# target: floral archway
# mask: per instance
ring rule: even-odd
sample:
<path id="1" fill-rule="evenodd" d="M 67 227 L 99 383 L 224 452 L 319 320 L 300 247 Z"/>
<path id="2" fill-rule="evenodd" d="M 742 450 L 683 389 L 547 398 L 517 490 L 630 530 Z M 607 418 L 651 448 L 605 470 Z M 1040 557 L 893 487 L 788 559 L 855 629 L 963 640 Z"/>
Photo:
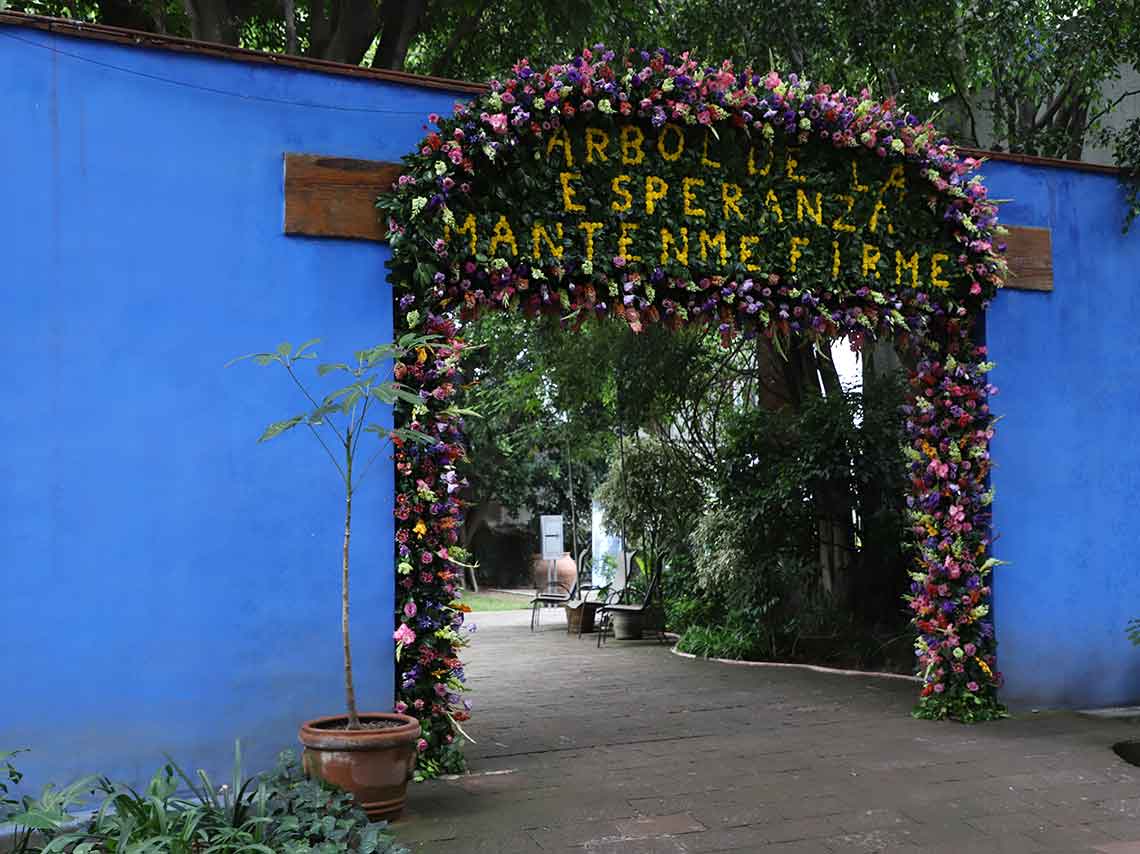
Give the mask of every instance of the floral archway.
<path id="1" fill-rule="evenodd" d="M 460 321 L 488 308 L 557 314 L 572 329 L 594 317 L 620 315 L 637 332 L 647 323 L 715 325 L 722 337 L 766 335 L 781 352 L 800 341 L 825 343 L 846 336 L 855 348 L 887 336 L 916 355 L 906 419 L 911 482 L 907 503 L 915 552 L 908 602 L 917 631 L 916 671 L 923 680 L 916 715 L 972 721 L 1000 715 L 994 634 L 989 614 L 991 558 L 989 443 L 993 430 L 985 348 L 974 339 L 978 321 L 1006 275 L 995 209 L 971 159 L 964 158 L 928 124 L 893 104 L 788 77 L 706 64 L 662 50 L 617 56 L 601 47 L 546 70 L 519 62 L 509 77 L 449 117 L 430 116 L 434 127 L 406 159 L 407 171 L 379 205 L 388 219 L 399 331 L 435 336 L 435 341 L 396 366 L 397 377 L 418 392 L 419 404 L 404 403 L 398 416 L 434 441 L 397 447 L 397 701 L 424 722 L 421 765 L 427 775 L 463 767 L 458 742 L 470 710 L 463 698 L 463 612 L 456 593 L 459 572 L 448 556 L 462 523 L 461 482 L 454 465 L 464 454 L 463 415 L 451 402 L 462 379 Z"/>

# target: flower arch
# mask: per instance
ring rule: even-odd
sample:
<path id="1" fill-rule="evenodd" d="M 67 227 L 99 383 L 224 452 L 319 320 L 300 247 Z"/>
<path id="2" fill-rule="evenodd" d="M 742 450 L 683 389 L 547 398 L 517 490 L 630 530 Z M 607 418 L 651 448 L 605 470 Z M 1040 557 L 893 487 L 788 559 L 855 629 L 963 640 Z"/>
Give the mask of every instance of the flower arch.
<path id="1" fill-rule="evenodd" d="M 558 314 L 571 329 L 597 316 L 621 315 L 636 332 L 648 323 L 715 325 L 722 337 L 766 335 L 780 351 L 796 344 L 847 337 L 855 348 L 887 335 L 916 354 L 905 421 L 912 488 L 907 500 L 915 553 L 908 603 L 917 630 L 918 716 L 972 721 L 1000 715 L 994 635 L 989 615 L 990 532 L 989 443 L 993 430 L 985 348 L 975 340 L 976 323 L 1006 276 L 996 212 L 971 158 L 963 159 L 929 124 L 896 106 L 789 77 L 701 64 L 687 53 L 632 51 L 620 58 L 600 47 L 541 71 L 522 61 L 486 94 L 442 117 L 406 161 L 407 171 L 378 205 L 388 218 L 399 332 L 433 335 L 437 342 L 396 365 L 396 374 L 419 394 L 397 416 L 433 438 L 432 444 L 397 448 L 397 700 L 423 721 L 422 767 L 426 775 L 463 767 L 456 740 L 469 710 L 463 698 L 462 613 L 448 547 L 456 543 L 462 516 L 456 461 L 464 455 L 463 414 L 454 407 L 463 346 L 458 322 L 488 308 Z"/>

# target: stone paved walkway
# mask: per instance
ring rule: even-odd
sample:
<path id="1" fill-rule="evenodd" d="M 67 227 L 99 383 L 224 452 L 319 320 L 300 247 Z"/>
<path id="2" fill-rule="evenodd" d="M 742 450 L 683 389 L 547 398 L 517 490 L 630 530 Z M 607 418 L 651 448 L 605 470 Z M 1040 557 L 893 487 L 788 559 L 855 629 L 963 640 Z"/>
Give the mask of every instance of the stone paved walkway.
<path id="1" fill-rule="evenodd" d="M 1137 724 L 1068 714 L 1024 714 L 1003 722 L 973 726 L 917 721 L 909 717 L 914 685 L 894 680 L 827 675 L 799 670 L 737 667 L 677 657 L 656 642 L 612 643 L 597 651 L 592 640 L 571 638 L 548 616 L 541 634 L 530 635 L 524 613 L 480 614 L 467 668 L 476 709 L 469 731 L 479 744 L 468 747 L 472 775 L 411 787 L 408 815 L 395 826 L 401 840 L 422 852 L 579 852 L 638 854 L 689 852 L 1100 852 L 1110 854 L 1140 853 L 1140 770 L 1117 759 L 1109 747 L 1123 738 L 1140 738 Z"/>

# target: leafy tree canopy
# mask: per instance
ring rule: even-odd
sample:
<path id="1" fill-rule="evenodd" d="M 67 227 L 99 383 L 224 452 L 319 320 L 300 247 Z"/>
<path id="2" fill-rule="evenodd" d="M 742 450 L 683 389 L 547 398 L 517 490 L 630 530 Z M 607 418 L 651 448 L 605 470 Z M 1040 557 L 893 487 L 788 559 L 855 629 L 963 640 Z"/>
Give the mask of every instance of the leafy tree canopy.
<path id="1" fill-rule="evenodd" d="M 377 67 L 480 80 L 502 73 L 523 55 L 539 66 L 562 59 L 584 45 L 602 42 L 614 47 L 653 45 L 692 49 L 707 58 L 789 70 L 853 90 L 867 86 L 879 94 L 894 95 L 918 111 L 946 109 L 945 122 L 962 143 L 985 142 L 1013 151 L 1078 158 L 1088 140 L 1107 142 L 1105 120 L 1121 103 L 1140 94 L 1128 91 L 1110 99 L 1103 94 L 1103 84 L 1119 78 L 1140 57 L 1140 10 L 1138 0 L 1007 0 L 1001 3 L 955 0 L 776 0 L 759 6 L 742 0 L 656 0 L 651 4 L 619 0 L 569 0 L 537 6 L 515 0 L 231 0 L 7 0 L 13 9 Z"/>

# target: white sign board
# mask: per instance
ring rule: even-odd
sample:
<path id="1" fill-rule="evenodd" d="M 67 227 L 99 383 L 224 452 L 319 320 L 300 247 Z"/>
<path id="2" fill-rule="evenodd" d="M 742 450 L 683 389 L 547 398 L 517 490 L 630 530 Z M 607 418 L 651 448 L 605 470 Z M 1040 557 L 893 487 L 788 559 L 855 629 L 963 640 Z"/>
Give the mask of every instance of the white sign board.
<path id="1" fill-rule="evenodd" d="M 542 555 L 543 560 L 557 561 L 564 555 L 563 520 L 562 515 L 541 515 L 540 520 Z"/>

